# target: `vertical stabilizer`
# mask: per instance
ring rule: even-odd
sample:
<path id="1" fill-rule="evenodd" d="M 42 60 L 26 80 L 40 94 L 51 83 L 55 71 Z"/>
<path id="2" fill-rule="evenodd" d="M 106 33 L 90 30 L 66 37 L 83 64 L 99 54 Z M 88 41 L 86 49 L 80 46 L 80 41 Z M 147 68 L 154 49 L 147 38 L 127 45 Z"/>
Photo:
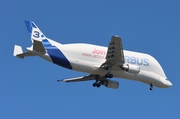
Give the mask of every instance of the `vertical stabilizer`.
<path id="1" fill-rule="evenodd" d="M 41 40 L 47 38 L 45 36 L 33 21 L 25 21 L 26 26 L 31 37 L 32 42 L 34 40 L 39 41 L 43 41 Z"/>
<path id="2" fill-rule="evenodd" d="M 43 40 L 48 38 L 46 38 L 46 37 L 37 26 L 34 22 L 30 21 L 25 21 L 26 26 L 31 37 L 32 42 L 33 46 L 33 50 L 38 52 L 45 53 L 46 52 L 42 43 Z"/>

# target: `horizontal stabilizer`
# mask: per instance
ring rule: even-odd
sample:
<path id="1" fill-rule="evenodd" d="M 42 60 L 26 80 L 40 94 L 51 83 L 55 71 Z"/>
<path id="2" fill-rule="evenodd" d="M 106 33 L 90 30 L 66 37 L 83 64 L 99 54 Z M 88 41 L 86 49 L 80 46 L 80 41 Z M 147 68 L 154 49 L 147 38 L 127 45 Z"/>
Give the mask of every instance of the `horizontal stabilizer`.
<path id="1" fill-rule="evenodd" d="M 37 56 L 34 54 L 30 52 L 32 51 L 30 51 L 23 53 L 22 47 L 21 46 L 15 45 L 14 47 L 14 51 L 13 55 L 17 57 L 22 59 L 27 56 Z"/>

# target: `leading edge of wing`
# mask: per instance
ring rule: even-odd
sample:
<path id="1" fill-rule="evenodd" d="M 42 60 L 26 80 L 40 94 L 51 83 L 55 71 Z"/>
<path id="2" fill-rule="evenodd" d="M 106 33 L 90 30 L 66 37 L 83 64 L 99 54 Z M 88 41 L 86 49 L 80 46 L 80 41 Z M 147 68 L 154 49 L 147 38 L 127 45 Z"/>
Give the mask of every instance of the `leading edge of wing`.
<path id="1" fill-rule="evenodd" d="M 91 75 L 87 76 L 84 76 L 72 78 L 65 79 L 59 80 L 56 81 L 58 82 L 77 82 L 84 81 L 95 80 L 97 76 L 95 75 Z"/>

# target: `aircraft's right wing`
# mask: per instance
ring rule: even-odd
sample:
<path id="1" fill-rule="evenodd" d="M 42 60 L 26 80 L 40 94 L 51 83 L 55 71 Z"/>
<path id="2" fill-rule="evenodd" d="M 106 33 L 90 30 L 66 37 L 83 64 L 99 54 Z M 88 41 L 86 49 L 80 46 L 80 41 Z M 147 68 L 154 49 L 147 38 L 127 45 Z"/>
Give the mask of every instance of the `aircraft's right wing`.
<path id="1" fill-rule="evenodd" d="M 56 80 L 59 82 L 77 82 L 84 81 L 95 80 L 97 77 L 97 75 L 88 75 L 90 76 L 85 76 L 73 78 L 66 79 L 60 80 Z"/>

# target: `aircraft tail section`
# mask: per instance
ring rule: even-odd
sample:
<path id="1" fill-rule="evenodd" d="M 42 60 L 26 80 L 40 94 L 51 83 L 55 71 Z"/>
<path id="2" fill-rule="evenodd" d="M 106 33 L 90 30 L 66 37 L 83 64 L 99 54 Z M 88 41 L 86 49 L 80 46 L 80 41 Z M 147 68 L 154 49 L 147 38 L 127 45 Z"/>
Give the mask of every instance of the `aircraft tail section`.
<path id="1" fill-rule="evenodd" d="M 32 46 L 27 48 L 26 47 L 27 52 L 23 52 L 22 47 L 17 45 L 14 46 L 14 51 L 13 55 L 19 58 L 23 58 L 22 59 L 25 57 L 30 56 L 36 56 L 36 53 L 46 53 L 46 51 L 43 44 L 43 40 L 44 40 L 48 39 L 46 37 L 36 25 L 34 22 L 30 21 L 25 21 L 26 26 L 30 35 L 32 43 Z"/>
<path id="2" fill-rule="evenodd" d="M 25 21 L 26 26 L 31 37 L 31 39 L 33 46 L 32 45 L 33 50 L 38 52 L 45 53 L 46 53 L 46 51 L 42 42 L 44 41 L 42 40 L 48 39 L 46 37 L 42 32 L 33 21 Z"/>
<path id="3" fill-rule="evenodd" d="M 25 24 L 27 28 L 29 35 L 30 33 L 30 38 L 32 42 L 32 45 L 30 47 L 26 48 L 27 52 L 23 52 L 22 47 L 17 45 L 14 46 L 14 51 L 13 55 L 19 58 L 23 58 L 27 56 L 42 56 L 46 54 L 50 57 L 53 62 L 56 62 L 56 64 L 60 63 L 58 59 L 56 58 L 60 55 L 58 55 L 59 52 L 61 57 L 61 55 L 65 57 L 58 47 L 62 46 L 61 45 L 61 44 L 54 41 L 46 37 L 33 21 L 25 21 Z"/>
<path id="4" fill-rule="evenodd" d="M 37 26 L 33 21 L 25 21 L 26 26 L 31 37 L 32 42 L 34 40 L 38 41 L 42 41 L 42 39 L 46 39 L 46 37 Z"/>

